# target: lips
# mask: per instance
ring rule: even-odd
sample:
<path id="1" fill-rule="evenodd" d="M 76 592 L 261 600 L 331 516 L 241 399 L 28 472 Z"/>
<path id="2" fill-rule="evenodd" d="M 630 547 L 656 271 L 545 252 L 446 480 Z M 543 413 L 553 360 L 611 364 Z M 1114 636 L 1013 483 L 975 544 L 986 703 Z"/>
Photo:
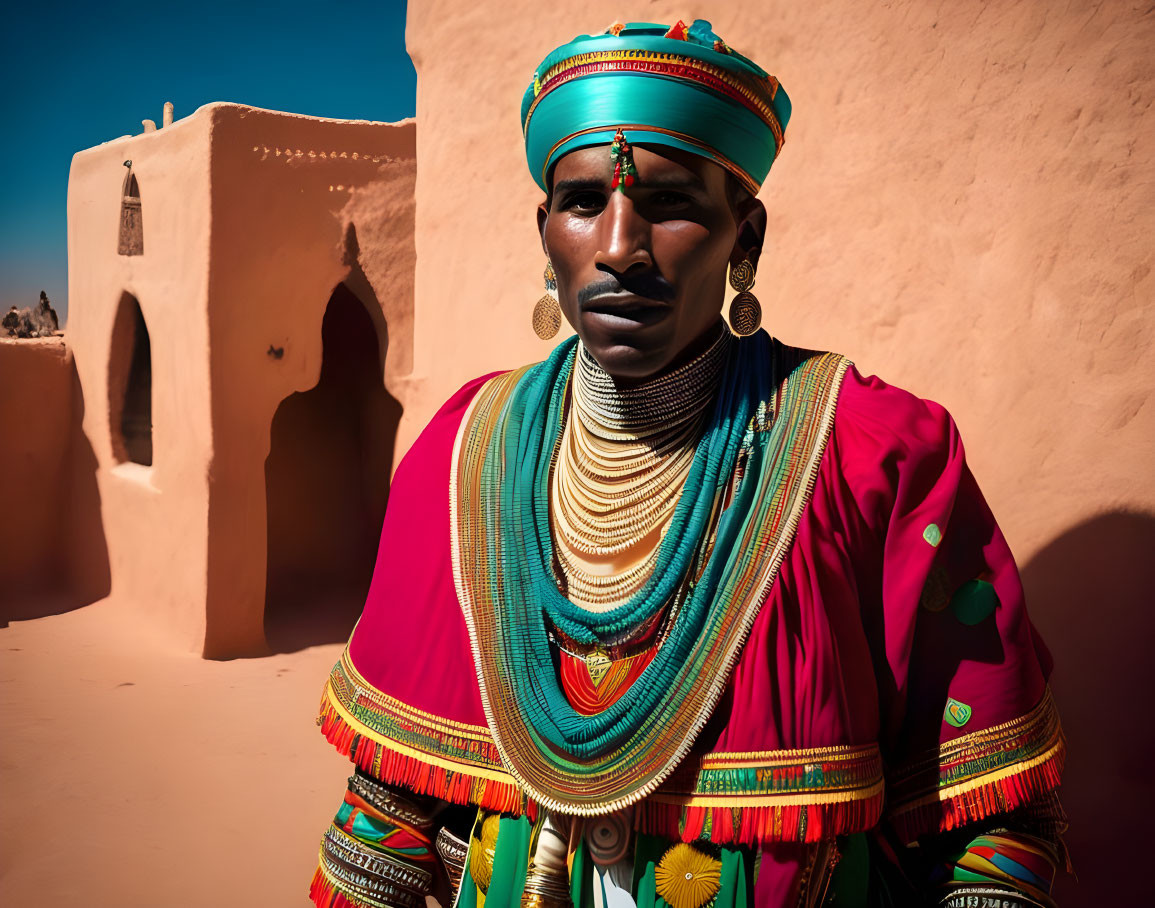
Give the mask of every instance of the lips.
<path id="1" fill-rule="evenodd" d="M 614 323 L 623 327 L 631 325 L 648 325 L 659 321 L 669 314 L 671 307 L 666 303 L 628 293 L 620 294 L 601 294 L 590 300 L 582 306 L 582 316 L 592 316 L 604 323 Z"/>

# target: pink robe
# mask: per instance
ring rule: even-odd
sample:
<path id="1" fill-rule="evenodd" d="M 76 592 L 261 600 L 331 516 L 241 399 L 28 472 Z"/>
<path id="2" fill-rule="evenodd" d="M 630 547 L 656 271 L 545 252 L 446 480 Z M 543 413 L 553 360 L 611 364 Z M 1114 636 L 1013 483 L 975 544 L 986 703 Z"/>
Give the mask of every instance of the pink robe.
<path id="1" fill-rule="evenodd" d="M 764 851 L 755 904 L 778 905 L 793 892 L 805 842 L 868 829 L 886 821 L 906 842 L 1043 799 L 1058 786 L 1064 743 L 1046 683 L 1051 661 L 1026 613 L 1019 576 L 1009 549 L 968 468 L 956 426 L 944 408 L 851 369 L 843 381 L 832 427 L 812 491 L 793 540 L 710 723 L 694 745 L 695 759 L 669 783 L 665 806 L 638 812 L 649 831 L 754 845 Z M 455 801 L 515 811 L 534 808 L 509 797 L 487 730 L 469 638 L 455 590 L 451 561 L 448 491 L 452 450 L 461 419 L 485 377 L 465 385 L 441 408 L 402 461 L 393 481 L 372 587 L 346 654 L 360 678 L 330 681 L 320 719 L 327 737 L 366 769 L 393 783 Z M 754 756 L 772 768 L 783 751 L 839 747 L 877 758 L 878 780 L 847 771 L 844 800 L 801 817 L 789 797 L 751 791 L 748 823 L 734 809 L 714 810 L 700 788 L 690 796 L 697 767 Z M 338 701 L 388 713 L 389 728 L 359 719 Z"/>

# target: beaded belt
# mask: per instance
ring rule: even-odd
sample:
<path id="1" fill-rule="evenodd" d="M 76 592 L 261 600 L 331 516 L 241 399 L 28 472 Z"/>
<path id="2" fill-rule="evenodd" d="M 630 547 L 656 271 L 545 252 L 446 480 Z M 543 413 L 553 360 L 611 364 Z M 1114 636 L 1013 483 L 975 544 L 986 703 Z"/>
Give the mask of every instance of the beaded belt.
<path id="1" fill-rule="evenodd" d="M 435 848 L 442 861 L 448 875 L 452 893 L 455 898 L 461 883 L 468 854 L 468 843 L 453 835 L 446 827 L 442 827 L 438 832 L 435 842 Z"/>
<path id="2" fill-rule="evenodd" d="M 413 802 L 401 796 L 389 787 L 367 775 L 358 772 L 348 780 L 349 790 L 363 799 L 381 813 L 399 820 L 422 831 L 432 830 L 433 821 L 430 815 Z"/>
<path id="3" fill-rule="evenodd" d="M 995 887 L 969 885 L 953 890 L 937 903 L 938 908 L 1048 908 L 1048 904 L 1020 893 L 1001 888 Z"/>
<path id="4" fill-rule="evenodd" d="M 392 858 L 384 853 L 370 849 L 335 826 L 329 826 L 322 843 L 321 858 L 325 872 L 352 894 L 369 899 L 378 904 L 403 908 L 423 908 L 425 901 L 424 895 L 431 890 L 433 878 L 430 872 Z"/>

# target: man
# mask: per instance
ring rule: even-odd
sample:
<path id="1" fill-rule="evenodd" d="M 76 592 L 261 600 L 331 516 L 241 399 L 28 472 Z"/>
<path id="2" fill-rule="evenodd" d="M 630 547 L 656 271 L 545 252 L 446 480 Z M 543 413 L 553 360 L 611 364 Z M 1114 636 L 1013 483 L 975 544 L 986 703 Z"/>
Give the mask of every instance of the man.
<path id="1" fill-rule="evenodd" d="M 761 330 L 753 288 L 767 216 L 756 194 L 782 144 L 791 104 L 777 82 L 698 21 L 689 26 L 618 25 L 555 49 L 536 72 L 521 109 L 530 171 L 547 196 L 538 211 L 549 289 L 533 314 L 540 334 L 556 331 L 562 314 L 577 332 L 540 364 L 471 382 L 442 407 L 397 470 L 366 610 L 326 688 L 319 721 L 326 736 L 358 766 L 324 843 L 311 894 L 318 905 L 419 905 L 427 893 L 463 906 L 562 905 L 588 906 L 1045 905 L 1062 851 L 1057 790 L 1064 743 L 1046 682 L 1050 662 L 1026 615 L 1014 561 L 967 467 L 954 424 L 941 408 L 857 373 L 843 357 L 787 348 Z M 721 322 L 726 274 L 738 294 Z"/>

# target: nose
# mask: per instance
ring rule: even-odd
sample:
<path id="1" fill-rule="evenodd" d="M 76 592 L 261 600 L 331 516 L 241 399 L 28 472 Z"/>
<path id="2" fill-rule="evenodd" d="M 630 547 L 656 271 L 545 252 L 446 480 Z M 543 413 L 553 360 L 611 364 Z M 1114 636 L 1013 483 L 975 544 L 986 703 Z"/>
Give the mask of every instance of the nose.
<path id="1" fill-rule="evenodd" d="M 600 269 L 622 274 L 638 266 L 645 268 L 652 267 L 653 263 L 650 241 L 651 225 L 637 210 L 632 200 L 623 192 L 614 191 L 601 215 L 599 244 L 594 263 Z"/>

